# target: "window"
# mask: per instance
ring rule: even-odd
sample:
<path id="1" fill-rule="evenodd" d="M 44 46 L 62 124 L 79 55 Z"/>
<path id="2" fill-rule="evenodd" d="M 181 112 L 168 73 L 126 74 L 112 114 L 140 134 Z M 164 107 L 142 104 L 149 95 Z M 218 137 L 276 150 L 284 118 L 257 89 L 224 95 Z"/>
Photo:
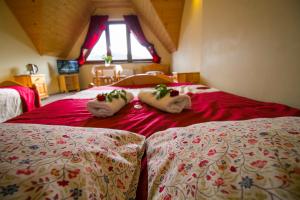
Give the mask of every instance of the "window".
<path id="1" fill-rule="evenodd" d="M 148 50 L 138 42 L 134 35 L 130 32 L 128 28 L 124 22 L 109 22 L 107 28 L 102 34 L 99 40 L 89 54 L 86 61 L 103 61 L 102 57 L 107 54 L 108 47 L 110 47 L 111 54 L 113 58 L 113 61 L 122 62 L 145 61 L 152 61 L 152 57 Z"/>

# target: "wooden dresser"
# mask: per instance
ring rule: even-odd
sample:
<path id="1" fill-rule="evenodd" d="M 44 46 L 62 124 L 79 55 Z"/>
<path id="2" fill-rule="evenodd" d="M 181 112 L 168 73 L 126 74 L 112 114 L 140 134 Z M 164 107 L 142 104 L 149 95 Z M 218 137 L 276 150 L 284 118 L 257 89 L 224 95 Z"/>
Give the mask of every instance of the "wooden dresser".
<path id="1" fill-rule="evenodd" d="M 61 74 L 63 75 L 59 75 L 59 80 L 60 90 L 61 92 L 65 92 L 74 91 L 72 90 L 80 91 L 79 77 L 78 74 Z"/>
<path id="2" fill-rule="evenodd" d="M 174 82 L 183 83 L 187 82 L 192 83 L 200 83 L 200 73 L 198 72 L 173 72 L 173 76 Z"/>
<path id="3" fill-rule="evenodd" d="M 33 75 L 20 75 L 14 76 L 15 81 L 16 81 L 28 87 L 33 87 L 33 85 L 35 85 L 41 99 L 49 97 L 48 96 L 48 92 L 45 75 L 43 74 L 35 74 Z"/>

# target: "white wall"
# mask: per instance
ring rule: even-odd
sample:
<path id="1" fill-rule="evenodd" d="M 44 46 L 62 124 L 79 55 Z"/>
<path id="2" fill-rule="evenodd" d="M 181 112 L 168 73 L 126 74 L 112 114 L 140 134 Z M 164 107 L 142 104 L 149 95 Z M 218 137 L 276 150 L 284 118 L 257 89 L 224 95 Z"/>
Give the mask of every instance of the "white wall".
<path id="1" fill-rule="evenodd" d="M 296 0 L 285 0 L 284 2 L 280 0 L 228 0 L 224 1 L 214 0 L 186 0 L 182 22 L 182 28 L 180 38 L 178 51 L 173 54 L 173 66 L 175 71 L 200 71 L 203 79 L 206 83 L 214 87 L 240 95 L 264 101 L 268 101 L 281 103 L 300 108 L 300 62 L 299 58 L 300 54 L 300 1 Z"/>
<path id="2" fill-rule="evenodd" d="M 38 65 L 39 69 L 39 73 L 45 74 L 49 93 L 57 93 L 59 89 L 57 78 L 56 63 L 56 58 L 48 56 L 43 56 L 39 55 L 32 42 L 20 25 L 17 20 L 4 1 L 5 0 L 0 0 L 0 72 L 0 82 L 9 79 L 13 79 L 14 75 L 27 73 L 25 68 L 26 64 L 30 63 Z"/>

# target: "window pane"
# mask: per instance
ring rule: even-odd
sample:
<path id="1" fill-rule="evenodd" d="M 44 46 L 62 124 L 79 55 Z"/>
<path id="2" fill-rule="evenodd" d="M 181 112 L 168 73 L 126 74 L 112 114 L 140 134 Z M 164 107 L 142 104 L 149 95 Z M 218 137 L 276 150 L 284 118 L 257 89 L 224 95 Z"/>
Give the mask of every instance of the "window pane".
<path id="1" fill-rule="evenodd" d="M 127 44 L 126 29 L 126 25 L 124 24 L 111 24 L 109 25 L 110 41 L 110 47 L 113 59 L 114 60 L 127 60 Z"/>
<path id="2" fill-rule="evenodd" d="M 107 51 L 106 40 L 106 36 L 105 36 L 106 34 L 104 30 L 100 38 L 96 44 L 95 45 L 90 54 L 87 58 L 88 61 L 100 60 L 104 60 L 102 58 L 103 55 L 106 55 Z"/>
<path id="3" fill-rule="evenodd" d="M 135 36 L 131 33 L 130 34 L 131 42 L 131 46 L 132 58 L 133 60 L 138 59 L 152 59 L 152 57 L 148 50 L 143 46 L 139 43 Z"/>

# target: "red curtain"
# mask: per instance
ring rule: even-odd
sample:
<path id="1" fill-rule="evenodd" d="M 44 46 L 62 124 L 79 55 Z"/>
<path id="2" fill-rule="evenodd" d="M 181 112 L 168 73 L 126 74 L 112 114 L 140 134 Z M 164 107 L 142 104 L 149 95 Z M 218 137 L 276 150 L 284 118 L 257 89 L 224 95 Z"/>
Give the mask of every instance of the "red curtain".
<path id="1" fill-rule="evenodd" d="M 147 48 L 147 49 L 150 53 L 152 55 L 153 61 L 153 62 L 158 63 L 160 63 L 161 58 L 158 55 L 154 47 L 154 45 L 147 41 L 147 40 L 143 32 L 138 19 L 136 15 L 125 15 L 124 18 L 125 22 L 129 29 L 130 30 L 131 30 L 141 45 Z"/>
<path id="2" fill-rule="evenodd" d="M 86 59 L 86 54 L 87 50 L 91 50 L 98 41 L 100 38 L 102 33 L 106 28 L 106 23 L 108 20 L 108 16 L 91 16 L 91 18 L 88 30 L 87 35 L 85 39 L 84 44 L 82 45 L 80 54 L 78 59 L 78 63 L 81 65 L 85 63 Z"/>

